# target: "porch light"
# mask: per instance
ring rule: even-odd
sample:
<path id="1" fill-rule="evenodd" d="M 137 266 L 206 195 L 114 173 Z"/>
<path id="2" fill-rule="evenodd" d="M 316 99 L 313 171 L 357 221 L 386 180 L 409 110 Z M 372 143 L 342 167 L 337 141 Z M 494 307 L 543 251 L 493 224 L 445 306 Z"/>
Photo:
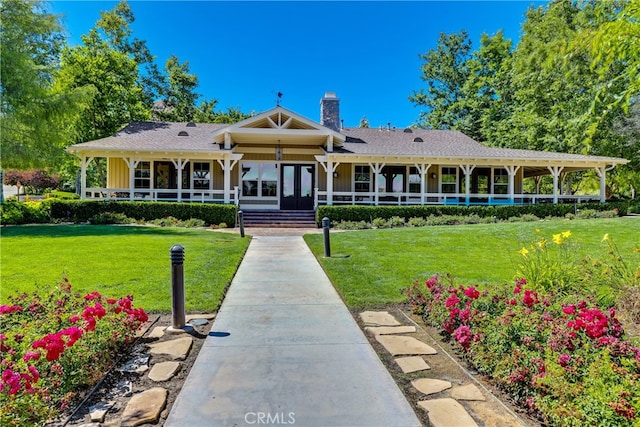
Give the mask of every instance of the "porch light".
<path id="1" fill-rule="evenodd" d="M 276 161 L 281 161 L 282 159 L 282 149 L 280 145 L 278 145 L 277 147 L 276 145 L 275 153 Z"/>
<path id="2" fill-rule="evenodd" d="M 431 173 L 431 177 L 432 179 L 436 179 L 437 178 L 437 174 L 435 173 Z"/>
<path id="3" fill-rule="evenodd" d="M 333 177 L 336 178 L 338 178 L 339 175 L 338 172 L 334 171 L 333 173 Z"/>

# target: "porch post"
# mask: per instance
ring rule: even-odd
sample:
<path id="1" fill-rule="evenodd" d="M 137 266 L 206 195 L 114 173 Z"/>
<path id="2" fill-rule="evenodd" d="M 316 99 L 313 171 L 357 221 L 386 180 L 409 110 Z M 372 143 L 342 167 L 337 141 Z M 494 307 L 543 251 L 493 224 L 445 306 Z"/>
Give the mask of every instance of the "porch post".
<path id="1" fill-rule="evenodd" d="M 375 206 L 379 206 L 379 190 L 378 185 L 379 173 L 380 175 L 382 169 L 385 165 L 386 164 L 375 163 L 375 167 L 373 164 L 369 163 L 369 166 L 373 169 L 375 174 L 374 177 L 374 183 L 373 181 L 374 189 L 374 202 Z"/>
<path id="2" fill-rule="evenodd" d="M 333 203 L 333 177 L 334 167 L 333 162 L 328 156 L 327 158 L 326 165 L 327 189 L 326 204 L 330 207 Z"/>
<path id="3" fill-rule="evenodd" d="M 514 186 L 515 176 L 516 174 L 520 168 L 520 166 L 511 165 L 509 166 L 505 166 L 505 168 L 508 173 L 508 190 L 509 198 L 511 203 L 514 203 L 514 192 L 515 184 Z"/>
<path id="4" fill-rule="evenodd" d="M 424 205 L 425 203 L 426 183 L 425 179 L 427 174 L 428 169 L 431 167 L 431 164 L 424 164 L 424 163 L 419 165 L 417 164 L 414 165 L 420 174 L 421 176 L 420 191 L 421 195 L 420 199 L 421 201 L 421 205 Z"/>
<path id="5" fill-rule="evenodd" d="M 465 195 L 466 205 L 469 206 L 470 202 L 470 180 L 472 171 L 475 169 L 475 165 L 462 165 L 461 168 L 462 169 L 464 174 L 465 174 Z"/>
<path id="6" fill-rule="evenodd" d="M 607 168 L 605 167 L 600 168 L 596 167 L 595 170 L 600 179 L 600 202 L 603 203 L 606 201 L 606 176 Z"/>
<path id="7" fill-rule="evenodd" d="M 134 198 L 135 182 L 135 169 L 140 161 L 130 157 L 129 159 L 125 158 L 123 159 L 129 168 L 129 193 L 129 198 L 132 202 Z M 151 180 L 153 183 L 153 174 Z"/>
<path id="8" fill-rule="evenodd" d="M 176 169 L 177 191 L 177 201 L 180 202 L 182 201 L 182 183 L 183 171 L 184 167 L 188 162 L 188 160 L 179 159 L 175 160 L 171 160 L 174 165 Z"/>
<path id="9" fill-rule="evenodd" d="M 558 196 L 559 188 L 558 190 L 559 178 L 560 174 L 564 168 L 565 167 L 557 166 L 549 166 L 548 169 L 552 174 L 553 178 L 553 203 L 556 204 L 558 203 Z"/>
<path id="10" fill-rule="evenodd" d="M 86 197 L 86 177 L 87 167 L 89 163 L 93 160 L 93 157 L 89 157 L 83 156 L 81 160 L 81 198 L 83 201 Z"/>

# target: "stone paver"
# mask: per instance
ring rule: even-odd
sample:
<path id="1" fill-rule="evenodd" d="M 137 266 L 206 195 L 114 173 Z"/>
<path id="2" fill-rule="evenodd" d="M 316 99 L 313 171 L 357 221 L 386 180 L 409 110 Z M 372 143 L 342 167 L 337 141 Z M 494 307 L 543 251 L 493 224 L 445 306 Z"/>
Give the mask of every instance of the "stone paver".
<path id="1" fill-rule="evenodd" d="M 478 427 L 478 425 L 461 404 L 454 399 L 450 398 L 442 398 L 417 402 L 419 406 L 428 411 L 429 420 L 432 427 Z"/>
<path id="2" fill-rule="evenodd" d="M 361 313 L 360 312 L 360 317 L 363 322 L 366 326 L 401 326 L 401 324 L 394 316 L 389 313 L 385 311 L 381 312 L 366 311 Z"/>
<path id="3" fill-rule="evenodd" d="M 152 331 L 148 334 L 148 338 L 155 339 L 160 338 L 164 336 L 165 330 L 168 328 L 165 326 L 160 326 L 158 327 L 154 327 Z"/>
<path id="4" fill-rule="evenodd" d="M 416 326 L 381 326 L 379 327 L 365 327 L 365 329 L 369 334 L 374 335 L 390 335 L 395 334 L 416 333 Z"/>
<path id="5" fill-rule="evenodd" d="M 195 319 L 202 319 L 211 320 L 215 318 L 217 314 L 213 313 L 209 313 L 211 314 L 186 314 L 185 317 L 185 322 L 189 322 Z"/>
<path id="6" fill-rule="evenodd" d="M 124 410 L 121 420 L 121 427 L 133 427 L 148 423 L 155 423 L 159 418 L 161 411 L 165 408 L 168 394 L 166 389 L 159 387 L 155 387 L 138 394 L 134 395 L 130 400 Z"/>
<path id="7" fill-rule="evenodd" d="M 437 354 L 437 351 L 428 345 L 415 338 L 406 336 L 382 335 L 376 335 L 375 338 L 379 342 L 394 356 L 409 355 L 426 355 Z"/>
<path id="8" fill-rule="evenodd" d="M 424 394 L 434 394 L 448 389 L 452 387 L 451 382 L 437 379 L 425 378 L 422 378 L 411 381 L 412 385 L 419 391 Z"/>
<path id="9" fill-rule="evenodd" d="M 150 344 L 150 353 L 155 354 L 163 354 L 168 355 L 175 360 L 184 360 L 188 354 L 191 348 L 194 339 L 190 336 L 187 336 L 152 344 Z"/>
<path id="10" fill-rule="evenodd" d="M 395 361 L 399 366 L 404 373 L 410 373 L 430 369 L 430 367 L 421 356 L 410 356 L 408 357 L 396 358 Z"/>
<path id="11" fill-rule="evenodd" d="M 480 390 L 473 384 L 468 384 L 453 388 L 450 393 L 451 397 L 457 400 L 480 401 L 485 401 L 486 399 Z"/>
<path id="12" fill-rule="evenodd" d="M 150 379 L 156 382 L 161 382 L 166 381 L 170 379 L 176 374 L 180 367 L 180 363 L 173 361 L 168 361 L 155 364 L 151 369 L 148 375 Z"/>

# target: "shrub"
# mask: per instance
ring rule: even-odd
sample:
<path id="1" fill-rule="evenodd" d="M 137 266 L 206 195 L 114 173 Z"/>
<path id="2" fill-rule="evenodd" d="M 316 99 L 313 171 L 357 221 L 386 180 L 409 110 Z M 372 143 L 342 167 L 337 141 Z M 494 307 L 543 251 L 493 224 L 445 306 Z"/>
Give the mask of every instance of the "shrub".
<path id="1" fill-rule="evenodd" d="M 19 202 L 15 200 L 11 200 L 6 202 L 0 206 L 0 222 L 5 225 L 10 224 L 47 223 L 51 222 L 51 214 L 50 205 L 45 201 L 29 201 Z"/>
<path id="2" fill-rule="evenodd" d="M 375 218 L 372 223 L 372 224 L 374 228 L 378 228 L 380 229 L 389 227 L 389 225 L 388 221 L 382 218 Z"/>
<path id="3" fill-rule="evenodd" d="M 52 199 L 47 201 L 51 204 L 51 217 L 78 222 L 84 222 L 98 214 L 104 212 L 122 213 L 128 217 L 138 220 L 150 221 L 170 217 L 180 220 L 200 219 L 206 224 L 219 224 L 223 222 L 227 224 L 235 225 L 237 210 L 236 205 L 187 203 L 161 202 L 102 201 L 84 200 L 58 200 Z"/>
<path id="4" fill-rule="evenodd" d="M 404 227 L 405 225 L 405 219 L 402 217 L 396 216 L 394 216 L 390 218 L 388 222 L 388 226 L 392 228 L 400 227 Z"/>
<path id="5" fill-rule="evenodd" d="M 99 380 L 113 364 L 124 347 L 134 340 L 136 331 L 148 318 L 143 309 L 132 307 L 132 295 L 117 299 L 107 298 L 96 291 L 84 296 L 72 292 L 70 283 L 65 279 L 50 293 L 44 296 L 38 293 L 9 297 L 9 305 L 0 305 L 0 344 L 3 356 L 0 384 L 0 424 L 4 426 L 19 425 L 42 425 L 80 397 L 80 392 L 89 388 Z"/>
<path id="6" fill-rule="evenodd" d="M 346 230 L 354 230 L 369 229 L 373 226 L 369 223 L 364 221 L 354 222 L 356 221 L 342 221 L 338 223 L 331 223 L 334 228 Z"/>
<path id="7" fill-rule="evenodd" d="M 587 219 L 594 218 L 596 217 L 596 213 L 595 209 L 586 209 L 582 210 L 579 210 L 577 214 L 577 218 L 580 219 Z"/>
<path id="8" fill-rule="evenodd" d="M 428 223 L 427 220 L 421 217 L 413 217 L 408 220 L 407 225 L 410 227 L 422 227 L 427 226 Z"/>
<path id="9" fill-rule="evenodd" d="M 90 223 L 95 225 L 116 224 L 129 224 L 137 222 L 135 219 L 127 217 L 126 215 L 119 213 L 105 212 L 96 215 L 89 220 Z"/>
<path id="10" fill-rule="evenodd" d="M 614 310 L 602 310 L 587 299 L 564 300 L 556 295 L 539 293 L 528 288 L 526 280 L 518 280 L 514 288 L 502 287 L 481 290 L 473 286 L 455 286 L 451 279 L 434 276 L 422 284 L 418 282 L 405 290 L 410 302 L 428 323 L 441 329 L 444 336 L 460 349 L 465 359 L 481 373 L 489 376 L 521 405 L 544 420 L 545 424 L 565 426 L 576 425 L 636 425 L 640 415 L 640 401 L 635 397 L 640 384 L 640 350 L 624 339 L 624 332 Z"/>

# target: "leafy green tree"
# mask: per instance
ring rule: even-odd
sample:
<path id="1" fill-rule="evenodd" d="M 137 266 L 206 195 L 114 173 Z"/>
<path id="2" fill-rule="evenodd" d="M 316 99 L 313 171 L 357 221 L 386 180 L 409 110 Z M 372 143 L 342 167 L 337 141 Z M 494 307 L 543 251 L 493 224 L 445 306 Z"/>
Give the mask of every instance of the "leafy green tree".
<path id="1" fill-rule="evenodd" d="M 460 100 L 462 96 L 462 89 L 469 76 L 467 64 L 472 47 L 467 31 L 463 30 L 461 32 L 448 35 L 441 32 L 436 48 L 419 56 L 424 62 L 421 68 L 421 79 L 425 81 L 427 85 L 426 92 L 423 88 L 409 96 L 409 100 L 417 106 L 427 108 L 420 113 L 419 126 L 434 129 L 446 129 L 455 128 L 462 116 Z"/>
<path id="2" fill-rule="evenodd" d="M 189 66 L 188 61 L 180 64 L 178 58 L 173 54 L 167 61 L 165 67 L 165 72 L 167 77 L 168 85 L 162 100 L 162 109 L 154 114 L 161 120 L 177 122 L 188 122 L 194 119 L 196 111 L 196 100 L 200 95 L 194 92 L 198 85 L 198 76 L 189 72 Z"/>
<path id="3" fill-rule="evenodd" d="M 363 116 L 360 121 L 358 127 L 361 128 L 368 128 L 370 127 L 368 119 L 367 120 L 366 116 Z"/>
<path id="4" fill-rule="evenodd" d="M 0 2 L 0 19 L 2 23 L 0 30 L 0 145 L 3 167 L 12 167 L 24 169 L 32 167 L 53 167 L 65 157 L 65 147 L 74 135 L 73 123 L 81 114 L 91 94 L 90 90 L 82 89 L 60 90 L 51 83 L 56 76 L 60 52 L 64 44 L 64 38 L 58 17 L 48 12 L 46 4 L 40 1 L 14 0 Z"/>
<path id="5" fill-rule="evenodd" d="M 227 111 L 215 111 L 218 101 L 214 99 L 211 100 L 203 100 L 195 111 L 194 121 L 200 123 L 227 123 L 229 124 L 238 122 L 246 119 L 254 115 L 254 113 L 245 113 L 240 110 L 240 107 L 233 108 L 228 106 Z"/>

